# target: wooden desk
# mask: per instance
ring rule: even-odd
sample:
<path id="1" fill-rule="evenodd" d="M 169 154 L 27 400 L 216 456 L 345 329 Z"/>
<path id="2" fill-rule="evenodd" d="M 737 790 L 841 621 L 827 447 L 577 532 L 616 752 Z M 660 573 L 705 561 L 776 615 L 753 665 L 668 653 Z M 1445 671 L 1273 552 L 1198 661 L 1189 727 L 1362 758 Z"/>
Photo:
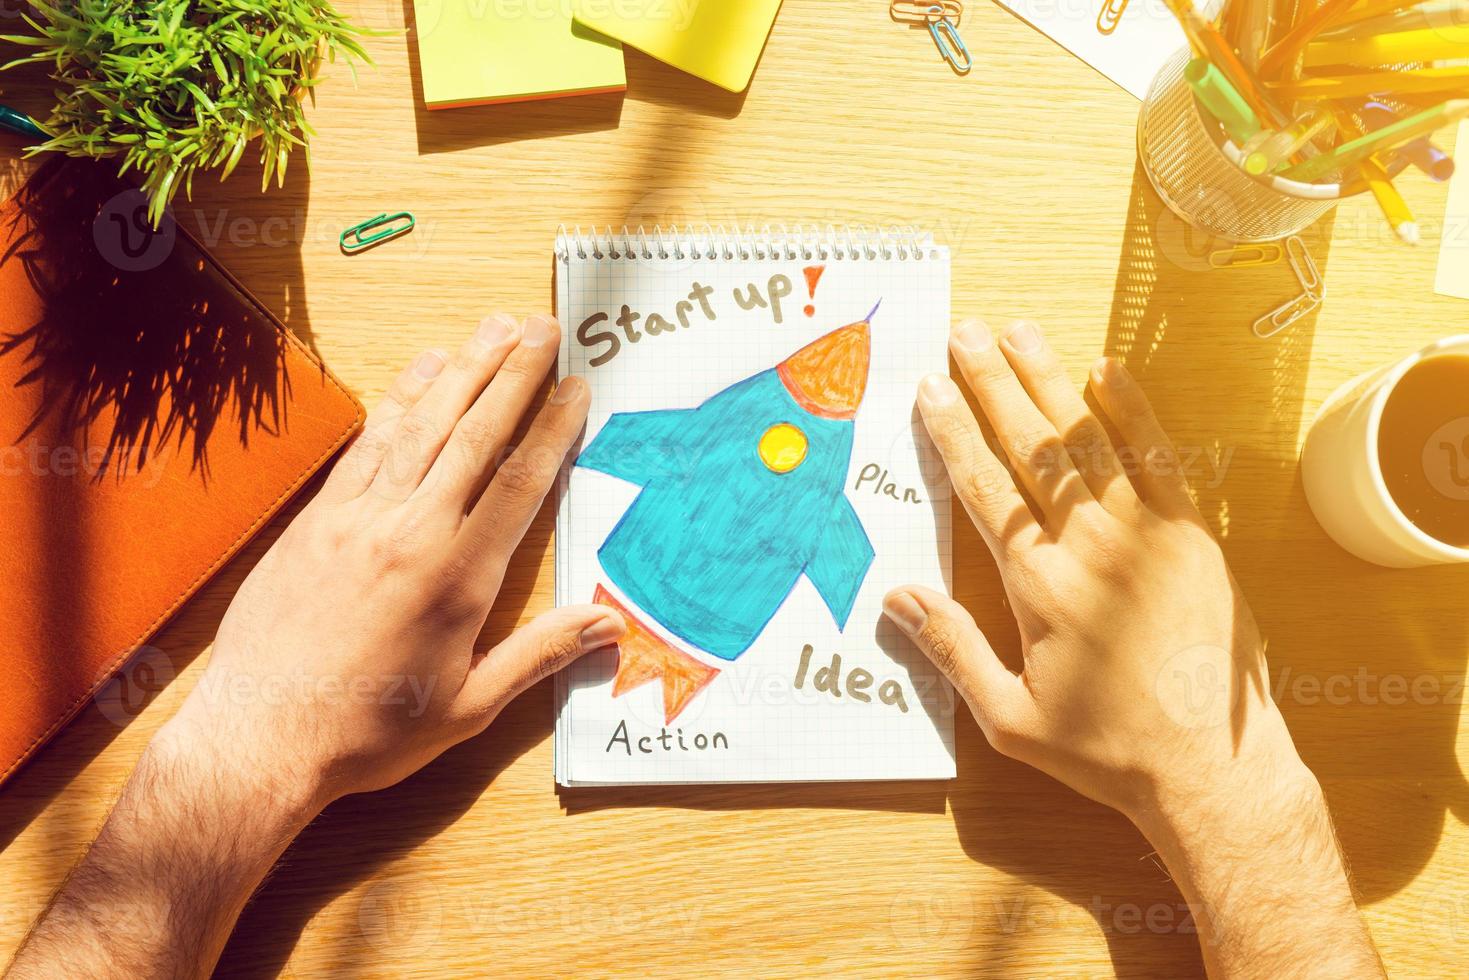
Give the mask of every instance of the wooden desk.
<path id="1" fill-rule="evenodd" d="M 730 96 L 629 51 L 627 95 L 432 113 L 416 109 L 412 42 L 398 35 L 369 41 L 377 65 L 354 82 L 340 65 L 320 90 L 312 173 L 294 163 L 286 188 L 261 197 L 247 172 L 221 187 L 206 179 L 179 215 L 369 402 L 420 348 L 454 344 L 484 312 L 550 306 L 550 247 L 557 224 L 924 224 L 952 248 L 955 311 L 1028 314 L 1046 323 L 1077 378 L 1100 352 L 1121 354 L 1145 382 L 1178 441 L 1226 464 L 1199 463 L 1194 479 L 1269 640 L 1273 681 L 1302 753 L 1323 779 L 1376 939 L 1395 974 L 1445 975 L 1469 953 L 1469 791 L 1459 758 L 1469 744 L 1459 714 L 1469 640 L 1469 568 L 1387 572 L 1353 560 L 1327 540 L 1308 514 L 1296 470 L 1297 444 L 1317 404 L 1342 380 L 1469 324 L 1469 305 L 1432 294 L 1442 189 L 1408 181 L 1429 233 L 1419 251 L 1394 246 L 1370 202 L 1350 202 L 1312 242 L 1331 293 L 1320 315 L 1270 343 L 1252 339 L 1248 323 L 1296 291 L 1286 268 L 1209 273 L 1198 249 L 1163 213 L 1134 164 L 1134 100 L 998 7 L 969 3 L 963 27 L 978 66 L 967 79 L 950 74 L 925 33 L 893 25 L 877 0 L 787 0 L 748 96 Z M 248 910 L 221 963 L 223 975 L 457 975 L 801 973 L 1184 976 L 1200 971 L 1194 936 L 1180 930 L 1179 896 L 1125 820 L 990 750 L 968 717 L 958 722 L 959 780 L 953 784 L 603 790 L 557 794 L 553 786 L 549 684 L 518 701 L 493 728 L 394 789 L 334 806 L 296 845 Z M 90 839 L 143 745 L 194 684 L 215 626 L 241 577 L 285 522 L 280 520 L 156 638 L 155 675 L 178 675 L 124 726 L 91 708 L 0 794 L 0 958 L 7 955 Z M 954 547 L 958 591 L 1001 645 L 1016 643 L 981 541 L 963 521 Z M 547 519 L 532 532 L 490 631 L 497 634 L 547 607 L 551 593 Z M 413 236 L 351 259 L 336 251 L 342 227 L 398 207 L 419 215 Z M 402 28 L 400 0 L 345 0 L 344 8 L 372 28 Z M 8 79 L 5 100 L 40 109 L 46 87 Z M 3 159 L 12 177 L 23 171 L 9 139 Z"/>

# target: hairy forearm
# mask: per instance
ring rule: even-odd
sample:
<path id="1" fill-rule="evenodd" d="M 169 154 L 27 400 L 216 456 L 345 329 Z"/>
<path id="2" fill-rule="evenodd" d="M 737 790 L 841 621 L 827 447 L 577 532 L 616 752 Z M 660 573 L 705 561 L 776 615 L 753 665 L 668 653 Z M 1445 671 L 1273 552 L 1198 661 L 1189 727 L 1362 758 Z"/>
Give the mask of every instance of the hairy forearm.
<path id="1" fill-rule="evenodd" d="M 1194 912 L 1207 970 L 1213 978 L 1342 977 L 1383 977 L 1382 965 L 1354 899 L 1319 783 L 1304 765 L 1293 759 L 1261 774 L 1246 788 L 1214 787 L 1209 798 L 1165 805 L 1136 821 L 1158 851 Z"/>
<path id="2" fill-rule="evenodd" d="M 185 741 L 163 735 L 148 747 L 92 848 L 73 871 L 18 953 L 7 975 L 16 978 L 67 976 L 96 977 L 204 977 L 211 971 L 244 904 L 288 844 L 315 812 L 313 807 L 280 791 L 285 784 L 211 748 L 212 740 Z"/>

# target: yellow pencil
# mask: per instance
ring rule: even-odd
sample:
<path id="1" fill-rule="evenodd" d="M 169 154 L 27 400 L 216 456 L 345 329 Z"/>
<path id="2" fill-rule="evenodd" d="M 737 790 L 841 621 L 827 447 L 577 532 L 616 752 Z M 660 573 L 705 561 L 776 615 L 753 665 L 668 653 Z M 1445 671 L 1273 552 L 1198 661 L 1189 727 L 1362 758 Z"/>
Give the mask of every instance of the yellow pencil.
<path id="1" fill-rule="evenodd" d="M 1424 5 L 1427 0 L 1366 0 L 1368 1 L 1333 18 L 1330 25 L 1333 29 L 1408 11 Z"/>
<path id="2" fill-rule="evenodd" d="M 1385 71 L 1343 75 L 1288 79 L 1266 84 L 1268 90 L 1284 101 L 1296 99 L 1340 99 L 1373 96 L 1382 93 L 1405 94 L 1462 91 L 1469 86 L 1469 66 L 1430 68 L 1403 71 Z"/>
<path id="3" fill-rule="evenodd" d="M 1304 63 L 1308 67 L 1349 64 L 1362 65 L 1382 65 L 1430 62 L 1435 60 L 1464 58 L 1469 52 L 1469 26 L 1446 26 L 1439 28 L 1426 28 L 1386 34 L 1369 34 L 1359 37 L 1318 40 L 1306 46 Z"/>
<path id="4" fill-rule="evenodd" d="M 1360 36 L 1364 33 L 1387 33 L 1433 26 L 1437 24 L 1450 25 L 1463 22 L 1469 9 L 1464 0 L 1416 0 L 1412 5 L 1394 4 L 1395 8 L 1384 13 L 1362 15 L 1360 7 L 1334 20 L 1321 32 L 1322 39 Z"/>
<path id="5" fill-rule="evenodd" d="M 1259 70 L 1262 75 L 1271 76 L 1291 66 L 1307 43 L 1320 32 L 1333 17 L 1351 7 L 1357 0 L 1325 0 L 1318 7 L 1302 19 L 1277 43 L 1270 48 L 1260 59 Z"/>
<path id="6" fill-rule="evenodd" d="M 1403 242 L 1410 245 L 1417 245 L 1421 238 L 1421 231 L 1412 212 L 1386 172 L 1370 155 L 1359 162 L 1359 170 L 1390 227 Z M 1346 112 L 1337 112 L 1336 116 L 1338 129 L 1343 137 L 1349 141 L 1361 140 L 1367 135 L 1352 115 Z"/>
<path id="7" fill-rule="evenodd" d="M 1383 168 L 1370 158 L 1361 162 L 1360 168 L 1370 190 L 1389 224 L 1404 243 L 1416 246 L 1421 239 L 1421 231 L 1415 217 Z"/>

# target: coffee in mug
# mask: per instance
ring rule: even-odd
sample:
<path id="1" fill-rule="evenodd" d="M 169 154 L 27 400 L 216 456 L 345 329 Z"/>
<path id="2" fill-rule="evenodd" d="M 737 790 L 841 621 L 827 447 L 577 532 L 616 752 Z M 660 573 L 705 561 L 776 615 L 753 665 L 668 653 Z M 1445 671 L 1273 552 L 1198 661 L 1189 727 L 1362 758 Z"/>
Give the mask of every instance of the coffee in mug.
<path id="1" fill-rule="evenodd" d="M 1469 561 L 1469 334 L 1444 339 L 1395 363 L 1346 383 L 1328 398 L 1313 423 L 1302 452 L 1302 477 L 1310 507 L 1326 532 L 1350 552 L 1377 564 L 1400 567 Z"/>

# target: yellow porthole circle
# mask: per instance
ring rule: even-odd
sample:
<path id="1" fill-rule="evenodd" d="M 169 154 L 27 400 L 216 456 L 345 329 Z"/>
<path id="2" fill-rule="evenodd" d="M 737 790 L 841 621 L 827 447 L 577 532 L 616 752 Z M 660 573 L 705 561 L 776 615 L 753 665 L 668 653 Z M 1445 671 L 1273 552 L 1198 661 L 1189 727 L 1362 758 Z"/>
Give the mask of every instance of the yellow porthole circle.
<path id="1" fill-rule="evenodd" d="M 767 429 L 759 441 L 758 450 L 761 461 L 772 471 L 778 473 L 789 472 L 799 466 L 806 456 L 808 448 L 807 438 L 800 429 L 790 423 L 779 423 Z"/>

